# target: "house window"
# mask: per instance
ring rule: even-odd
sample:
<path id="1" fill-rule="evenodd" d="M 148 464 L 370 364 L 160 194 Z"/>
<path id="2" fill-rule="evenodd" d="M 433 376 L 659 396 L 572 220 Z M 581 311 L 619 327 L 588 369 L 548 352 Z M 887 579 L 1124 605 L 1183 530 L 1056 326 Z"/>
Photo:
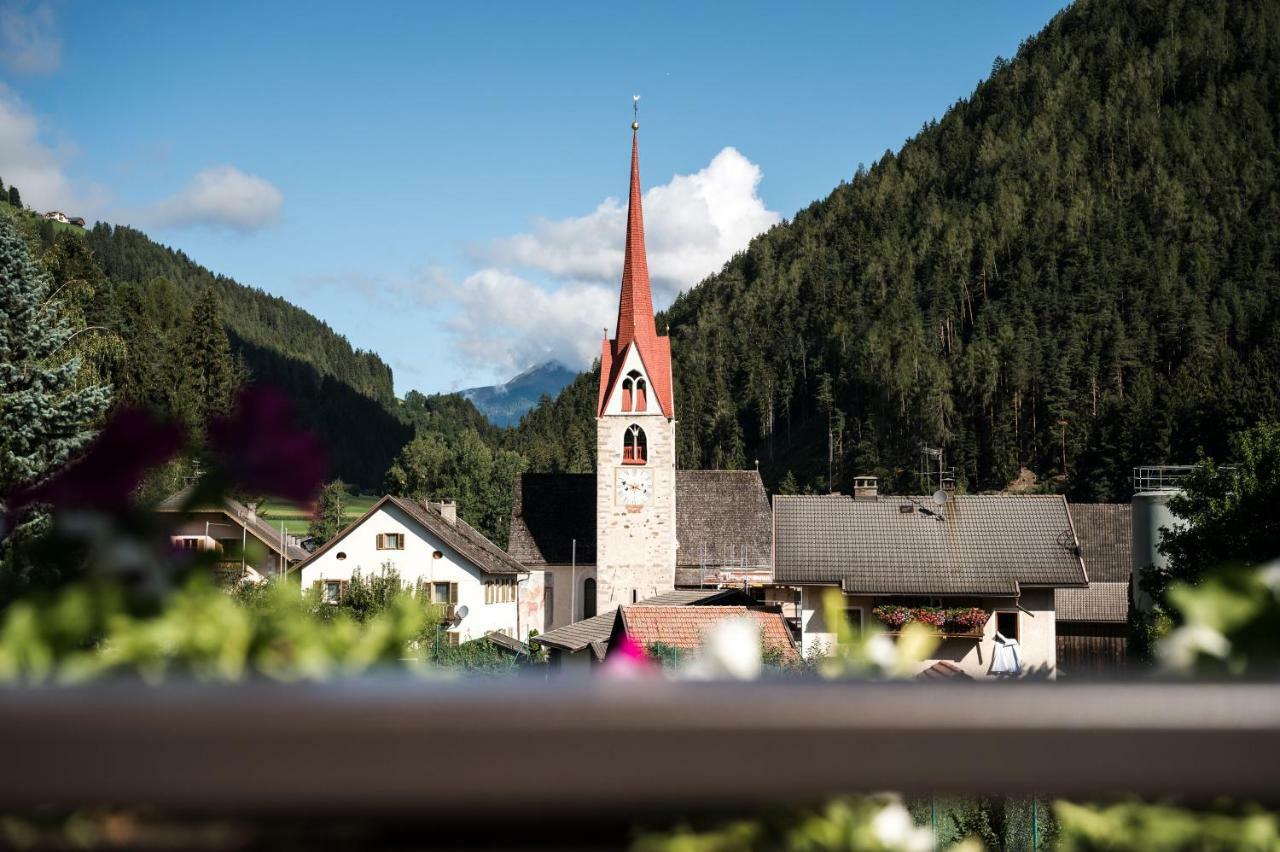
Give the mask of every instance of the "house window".
<path id="1" fill-rule="evenodd" d="M 1020 640 L 1019 631 L 1019 613 L 1016 611 L 1000 611 L 996 613 L 996 630 L 1007 639 Z"/>
<path id="2" fill-rule="evenodd" d="M 344 552 L 338 552 L 336 555 L 336 559 L 340 561 L 347 559 L 347 554 Z"/>
<path id="3" fill-rule="evenodd" d="M 341 602 L 347 591 L 348 581 L 342 580 L 319 580 L 314 583 L 314 587 L 320 591 L 322 602 L 327 604 L 336 605 Z"/>
<path id="4" fill-rule="evenodd" d="M 445 634 L 446 640 L 449 647 L 458 647 L 460 643 L 460 637 L 458 633 L 450 631 Z"/>
<path id="5" fill-rule="evenodd" d="M 486 604 L 515 602 L 516 598 L 516 584 L 514 579 L 510 578 L 487 580 L 484 584 Z"/>
<path id="6" fill-rule="evenodd" d="M 596 616 L 597 606 L 596 579 L 588 577 L 583 581 L 582 588 L 583 602 L 582 607 L 583 619 L 590 618 Z"/>
<path id="7" fill-rule="evenodd" d="M 190 537 L 192 538 L 179 538 L 174 541 L 175 550 L 183 550 L 198 551 L 202 549 L 200 538 Z"/>
<path id="8" fill-rule="evenodd" d="M 645 464 L 647 457 L 647 443 L 644 431 L 637 424 L 633 424 L 628 427 L 624 435 L 623 464 Z"/>
<path id="9" fill-rule="evenodd" d="M 862 608 L 851 607 L 844 610 L 845 617 L 850 627 L 852 638 L 857 639 L 861 638 L 863 630 L 863 612 Z"/>
<path id="10" fill-rule="evenodd" d="M 401 533 L 385 533 L 377 535 L 377 549 L 382 550 L 404 550 L 404 535 Z"/>

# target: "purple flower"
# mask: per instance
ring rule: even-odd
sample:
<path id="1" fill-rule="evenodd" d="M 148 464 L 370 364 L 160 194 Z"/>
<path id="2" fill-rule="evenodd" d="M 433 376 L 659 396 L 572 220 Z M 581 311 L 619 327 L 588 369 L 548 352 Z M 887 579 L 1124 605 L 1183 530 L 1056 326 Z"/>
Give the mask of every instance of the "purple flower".
<path id="1" fill-rule="evenodd" d="M 126 508 L 147 472 L 172 458 L 182 447 L 185 437 L 182 427 L 174 422 L 160 419 L 144 410 L 124 407 L 117 410 L 81 456 L 38 484 L 13 494 L 9 502 L 11 516 L 35 504 L 47 504 L 59 509 L 118 511 Z"/>
<path id="2" fill-rule="evenodd" d="M 291 400 L 277 388 L 250 386 L 239 393 L 232 416 L 215 419 L 208 427 L 209 445 L 230 481 L 244 490 L 277 496 L 304 505 L 314 498 L 326 478 L 328 465 L 325 451 L 319 439 L 298 425 Z"/>

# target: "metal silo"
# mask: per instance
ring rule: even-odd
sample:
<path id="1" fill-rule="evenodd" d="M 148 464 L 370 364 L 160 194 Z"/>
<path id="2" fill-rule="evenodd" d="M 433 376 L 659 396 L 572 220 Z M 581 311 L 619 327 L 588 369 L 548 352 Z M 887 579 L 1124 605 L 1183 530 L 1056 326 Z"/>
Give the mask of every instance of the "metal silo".
<path id="1" fill-rule="evenodd" d="M 1192 466 L 1165 465 L 1134 468 L 1134 493 L 1131 499 L 1132 513 L 1132 598 L 1136 607 L 1142 610 L 1150 610 L 1152 601 L 1140 588 L 1140 578 L 1151 567 L 1164 568 L 1169 560 L 1159 552 L 1158 547 L 1162 539 L 1161 528 L 1171 528 L 1179 521 L 1168 505 L 1171 498 L 1181 493 L 1180 482 L 1193 470 Z"/>

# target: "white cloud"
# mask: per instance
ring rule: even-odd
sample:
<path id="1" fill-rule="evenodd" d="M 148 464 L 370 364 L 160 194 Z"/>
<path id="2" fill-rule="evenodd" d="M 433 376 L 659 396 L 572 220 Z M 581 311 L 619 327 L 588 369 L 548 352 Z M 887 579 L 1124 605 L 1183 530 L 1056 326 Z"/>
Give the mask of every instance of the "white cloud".
<path id="1" fill-rule="evenodd" d="M 177 228 L 199 226 L 221 227 L 247 233 L 261 229 L 275 222 L 279 217 L 284 198 L 280 190 L 263 178 L 247 174 L 232 166 L 223 165 L 206 169 L 200 172 L 176 195 L 158 202 L 142 215 L 146 221 L 160 226 Z"/>
<path id="2" fill-rule="evenodd" d="M 675 175 L 669 183 L 649 189 L 644 195 L 645 230 L 650 273 L 658 305 L 668 304 L 676 295 L 716 271 L 735 253 L 745 248 L 751 238 L 780 221 L 780 215 L 767 209 L 757 190 L 763 172 L 733 147 L 726 147 L 703 169 L 691 175 Z M 497 266 L 538 270 L 563 279 L 608 282 L 620 279 L 625 238 L 626 206 L 623 200 L 609 197 L 587 216 L 554 221 L 538 220 L 532 232 L 503 239 L 476 253 Z"/>
<path id="3" fill-rule="evenodd" d="M 543 287 L 510 272 L 490 268 L 474 273 L 450 289 L 449 299 L 459 309 L 447 322 L 448 329 L 457 337 L 460 354 L 470 361 L 513 373 L 530 365 L 554 359 L 576 368 L 584 368 L 598 355 L 604 326 L 612 323 L 616 312 L 616 292 L 599 284 L 569 282 L 554 289 Z"/>
<path id="4" fill-rule="evenodd" d="M 67 145 L 50 146 L 43 139 L 39 121 L 14 91 L 0 82 L 0 176 L 6 184 L 18 186 L 24 203 L 38 210 L 59 209 L 69 214 L 89 217 L 105 195 L 104 191 L 94 185 L 83 185 L 78 189 L 67 176 L 64 165 L 75 156 L 74 147 Z"/>
<path id="5" fill-rule="evenodd" d="M 0 61 L 12 72 L 22 74 L 48 74 L 57 71 L 61 67 L 62 51 L 62 42 L 55 28 L 54 14 L 50 4 L 43 2 L 23 2 L 19 0 L 0 0 Z"/>
<path id="6" fill-rule="evenodd" d="M 553 357 L 574 368 L 586 368 L 598 354 L 604 327 L 613 330 L 625 243 L 626 209 L 624 200 L 608 198 L 586 216 L 557 220 L 539 220 L 530 232 L 502 239 L 474 251 L 478 261 L 488 265 L 451 288 L 436 281 L 430 290 L 458 307 L 450 324 L 462 354 L 477 363 L 512 372 Z M 732 147 L 726 147 L 703 169 L 691 175 L 678 175 L 644 193 L 644 211 L 648 262 L 656 307 L 666 307 L 677 295 L 718 270 L 753 237 L 780 221 L 778 213 L 768 210 L 757 191 L 762 175 L 760 168 Z M 519 273 L 526 270 L 536 278 L 550 277 L 554 284 L 544 286 Z"/>

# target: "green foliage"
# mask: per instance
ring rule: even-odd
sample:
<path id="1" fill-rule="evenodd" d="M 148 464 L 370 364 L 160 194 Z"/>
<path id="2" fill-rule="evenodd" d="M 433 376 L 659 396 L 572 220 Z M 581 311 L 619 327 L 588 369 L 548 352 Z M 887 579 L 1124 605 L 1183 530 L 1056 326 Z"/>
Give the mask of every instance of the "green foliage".
<path id="1" fill-rule="evenodd" d="M 21 209 L 23 206 L 19 190 L 16 186 L 10 185 L 8 189 L 7 196 L 8 202 L 12 207 Z"/>
<path id="2" fill-rule="evenodd" d="M 229 414 L 232 397 L 244 378 L 232 356 L 229 340 L 223 326 L 220 304 L 215 293 L 211 290 L 203 294 L 192 309 L 176 348 L 172 363 L 176 366 L 175 394 L 176 412 L 192 431 L 214 418 Z"/>
<path id="3" fill-rule="evenodd" d="M 209 579 L 196 574 L 157 610 L 136 612 L 112 585 L 83 583 L 66 587 L 50 601 L 24 600 L 11 605 L 0 622 L 0 683 L 73 682 L 110 675 L 135 674 L 152 683 L 177 674 L 212 681 L 237 681 L 253 673 L 282 681 L 321 680 L 364 672 L 376 667 L 402 666 L 433 615 L 412 593 L 388 596 L 382 607 L 360 619 L 351 610 L 334 608 L 322 618 L 315 616 L 321 606 L 315 596 L 302 596 L 291 582 L 269 583 L 240 601 L 215 587 Z"/>
<path id="4" fill-rule="evenodd" d="M 1209 458 L 1202 461 L 1183 485 L 1184 491 L 1170 499 L 1169 507 L 1180 520 L 1163 538 L 1159 549 L 1169 558 L 1167 569 L 1149 571 L 1143 581 L 1159 601 L 1170 582 L 1196 583 L 1221 566 L 1255 566 L 1280 557 L 1280 441 L 1280 424 L 1263 424 L 1231 437 L 1232 466 L 1222 467 Z"/>
<path id="5" fill-rule="evenodd" d="M 30 259 L 26 244 L 9 219 L 0 216 L 0 492 L 38 480 L 68 460 L 92 436 L 94 427 L 109 402 L 109 388 L 84 381 L 83 362 L 73 346 L 76 336 L 85 329 L 72 323 L 48 279 Z"/>
<path id="6" fill-rule="evenodd" d="M 326 485 L 319 495 L 309 529 L 309 535 L 322 543 L 329 541 L 346 525 L 344 514 L 344 504 L 348 498 L 346 486 L 341 480 L 334 480 Z"/>
<path id="7" fill-rule="evenodd" d="M 526 467 L 525 459 L 516 452 L 488 446 L 477 431 L 466 429 L 453 442 L 432 431 L 420 434 L 405 446 L 387 474 L 386 487 L 391 494 L 415 499 L 448 497 L 456 500 L 460 516 L 501 547 L 505 547 L 510 525 L 510 509 L 515 479 Z"/>
<path id="8" fill-rule="evenodd" d="M 1162 805 L 1124 803 L 1101 807 L 1058 802 L 1055 808 L 1061 831 L 1056 848 L 1064 852 L 1128 852 L 1214 852 L 1218 850 L 1280 850 L 1280 820 L 1273 814 L 1251 809 L 1236 813 L 1199 812 Z"/>
<path id="9" fill-rule="evenodd" d="M 665 668 L 672 669 L 678 668 L 684 657 L 684 651 L 677 647 L 661 642 L 656 642 L 648 645 L 645 649 L 646 654 Z"/>

